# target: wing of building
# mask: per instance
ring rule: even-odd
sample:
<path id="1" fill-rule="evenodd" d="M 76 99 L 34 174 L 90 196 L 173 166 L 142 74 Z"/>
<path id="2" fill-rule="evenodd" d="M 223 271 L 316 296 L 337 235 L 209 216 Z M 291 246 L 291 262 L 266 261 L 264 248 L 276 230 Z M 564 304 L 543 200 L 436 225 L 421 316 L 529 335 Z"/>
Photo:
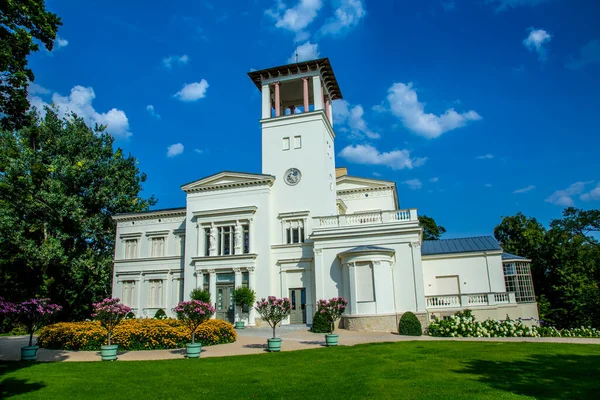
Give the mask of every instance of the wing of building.
<path id="1" fill-rule="evenodd" d="M 194 288 L 208 289 L 217 310 L 216 318 L 232 321 L 242 316 L 232 302 L 234 287 L 247 286 L 256 291 L 258 298 L 271 295 L 291 298 L 293 311 L 286 324 L 311 324 L 317 300 L 341 296 L 350 302 L 342 323 L 347 329 L 396 331 L 399 315 L 412 310 L 425 324 L 432 315 L 445 316 L 468 307 L 479 317 L 538 319 L 528 259 L 504 253 L 492 237 L 423 241 L 417 208 L 400 209 L 395 182 L 351 176 L 346 169 L 335 167 L 335 139 L 331 103 L 343 97 L 328 58 L 250 72 L 250 77 L 262 94 L 262 173 L 223 172 L 182 185 L 187 202 L 182 208 L 116 215 L 117 231 L 114 265 L 113 295 L 132 307 L 139 317 L 152 317 L 159 308 L 170 315 L 178 302 L 187 299 Z M 251 309 L 246 322 L 253 326 L 261 322 Z"/>

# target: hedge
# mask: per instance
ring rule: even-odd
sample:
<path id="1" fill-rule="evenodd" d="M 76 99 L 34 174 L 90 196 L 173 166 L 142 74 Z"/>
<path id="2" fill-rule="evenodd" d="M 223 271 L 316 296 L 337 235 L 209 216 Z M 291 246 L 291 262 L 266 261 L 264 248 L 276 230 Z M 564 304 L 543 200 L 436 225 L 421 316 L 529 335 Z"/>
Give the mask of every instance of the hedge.
<path id="1" fill-rule="evenodd" d="M 400 335 L 413 336 L 421 336 L 423 332 L 422 326 L 420 322 L 414 313 L 410 312 L 405 312 L 402 316 L 399 323 L 398 331 Z"/>
<path id="2" fill-rule="evenodd" d="M 329 322 L 324 315 L 319 312 L 316 312 L 313 318 L 313 320 L 311 328 L 311 332 L 316 333 L 330 333 L 331 331 L 331 327 Z"/>
<path id="3" fill-rule="evenodd" d="M 118 344 L 121 350 L 153 350 L 183 348 L 190 340 L 189 329 L 181 322 L 174 319 L 159 320 L 155 319 L 132 319 L 122 321 L 114 330 L 111 340 L 114 344 Z M 75 350 L 99 350 L 101 345 L 106 344 L 106 330 L 96 321 L 76 322 L 58 323 L 44 327 L 40 333 L 38 341 L 40 347 L 50 349 Z M 222 320 L 209 320 L 201 325 L 196 332 L 196 340 L 205 346 L 235 342 L 237 337 L 232 325 Z"/>

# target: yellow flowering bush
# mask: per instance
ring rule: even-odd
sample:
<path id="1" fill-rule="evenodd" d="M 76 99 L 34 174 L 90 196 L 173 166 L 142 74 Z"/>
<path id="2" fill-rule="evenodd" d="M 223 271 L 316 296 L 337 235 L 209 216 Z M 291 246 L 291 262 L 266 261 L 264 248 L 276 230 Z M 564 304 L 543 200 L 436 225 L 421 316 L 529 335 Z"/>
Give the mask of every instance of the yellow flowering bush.
<path id="1" fill-rule="evenodd" d="M 183 348 L 190 340 L 189 329 L 181 322 L 174 319 L 157 320 L 153 319 L 130 319 L 122 321 L 114 330 L 111 342 L 118 345 L 121 350 L 150 350 Z M 96 320 L 91 322 L 73 322 L 52 324 L 42 329 L 39 336 L 39 344 L 41 348 L 71 350 L 98 350 L 102 344 L 106 344 L 107 332 Z M 208 320 L 200 325 L 196 333 L 197 340 L 205 346 L 235 342 L 237 335 L 231 323 L 219 320 Z"/>

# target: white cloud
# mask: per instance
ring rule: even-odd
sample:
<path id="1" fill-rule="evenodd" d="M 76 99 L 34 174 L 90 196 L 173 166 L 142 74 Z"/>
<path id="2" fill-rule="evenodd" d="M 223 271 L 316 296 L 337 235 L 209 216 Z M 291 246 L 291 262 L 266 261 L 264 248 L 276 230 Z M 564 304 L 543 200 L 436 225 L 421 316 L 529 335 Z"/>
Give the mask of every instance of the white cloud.
<path id="1" fill-rule="evenodd" d="M 332 103 L 333 107 L 333 118 L 336 123 L 348 127 L 351 133 L 351 138 L 364 138 L 365 136 L 371 139 L 376 139 L 380 138 L 380 134 L 371 130 L 367 124 L 363 117 L 364 113 L 364 109 L 361 105 L 351 106 L 346 100 L 339 100 Z"/>
<path id="2" fill-rule="evenodd" d="M 153 105 L 147 105 L 146 108 L 150 115 L 158 119 L 160 119 L 161 118 L 159 114 L 158 113 L 157 114 Z"/>
<path id="3" fill-rule="evenodd" d="M 517 194 L 520 193 L 525 193 L 530 191 L 534 189 L 535 189 L 536 186 L 532 185 L 528 185 L 528 186 L 513 191 L 513 193 Z"/>
<path id="4" fill-rule="evenodd" d="M 418 179 L 410 179 L 412 180 L 408 180 L 401 182 L 404 184 L 408 186 L 409 186 L 410 189 L 413 190 L 421 189 L 423 185 L 422 186 L 422 182 Z"/>
<path id="5" fill-rule="evenodd" d="M 584 182 L 580 181 L 570 185 L 567 189 L 555 191 L 552 195 L 545 199 L 545 201 L 556 205 L 567 207 L 574 206 L 574 202 L 572 196 L 582 194 L 584 190 L 586 185 L 591 183 L 594 181 L 588 181 Z"/>
<path id="6" fill-rule="evenodd" d="M 566 68 L 573 70 L 579 70 L 589 65 L 596 64 L 600 63 L 600 39 L 590 40 L 590 41 L 580 48 L 579 55 L 577 58 L 571 56 L 569 61 L 565 65 Z"/>
<path id="7" fill-rule="evenodd" d="M 432 113 L 425 113 L 424 109 L 425 105 L 419 101 L 416 91 L 412 87 L 412 83 L 394 83 L 388 91 L 387 99 L 392 114 L 400 118 L 406 128 L 421 136 L 428 138 L 436 138 L 446 132 L 465 126 L 469 122 L 483 119 L 478 113 L 472 110 L 459 114 L 452 107 L 439 116 Z"/>
<path id="8" fill-rule="evenodd" d="M 196 148 L 195 147 L 194 152 L 195 152 L 199 154 L 203 154 L 204 152 L 204 150 Z"/>
<path id="9" fill-rule="evenodd" d="M 133 134 L 129 130 L 129 124 L 128 119 L 124 111 L 113 108 L 104 113 L 100 113 L 95 110 L 92 104 L 93 100 L 96 96 L 93 88 L 80 86 L 79 85 L 72 88 L 69 96 L 62 96 L 56 92 L 52 96 L 52 101 L 57 108 L 60 116 L 62 117 L 71 112 L 76 114 L 85 120 L 87 124 L 92 125 L 98 124 L 107 126 L 107 131 L 115 137 L 123 138 L 127 138 Z M 39 113 L 44 115 L 44 106 L 49 105 L 37 96 L 30 96 L 29 99 L 31 105 L 36 107 Z"/>
<path id="10" fill-rule="evenodd" d="M 600 183 L 598 183 L 596 187 L 589 192 L 585 193 L 580 196 L 580 199 L 587 202 L 588 201 L 600 200 Z"/>
<path id="11" fill-rule="evenodd" d="M 334 16 L 328 19 L 323 27 L 318 31 L 323 35 L 339 35 L 347 33 L 348 31 L 357 26 L 360 21 L 367 14 L 362 0 L 333 0 L 333 6 L 335 7 Z"/>
<path id="12" fill-rule="evenodd" d="M 550 0 L 486 0 L 487 3 L 499 3 L 496 9 L 497 12 L 505 11 L 511 8 L 515 8 L 521 6 L 535 6 L 546 2 Z"/>
<path id="13" fill-rule="evenodd" d="M 492 159 L 495 157 L 491 154 L 484 154 L 486 155 L 477 156 L 476 159 Z"/>
<path id="14" fill-rule="evenodd" d="M 65 39 L 57 35 L 54 42 L 53 50 L 58 50 L 62 48 L 67 46 L 69 44 L 68 40 Z"/>
<path id="15" fill-rule="evenodd" d="M 180 143 L 176 143 L 167 147 L 167 157 L 174 157 L 183 153 L 184 149 L 184 146 Z"/>
<path id="16" fill-rule="evenodd" d="M 396 150 L 381 153 L 374 147 L 370 145 L 349 145 L 342 150 L 339 154 L 339 156 L 347 160 L 358 164 L 375 165 L 384 165 L 394 170 L 409 169 L 423 165 L 428 158 L 412 158 L 409 150 Z"/>
<path id="17" fill-rule="evenodd" d="M 206 97 L 206 92 L 209 86 L 208 82 L 204 78 L 199 82 L 190 83 L 184 85 L 182 89 L 173 96 L 179 99 L 179 100 L 188 102 L 195 101 L 202 98 Z"/>
<path id="18" fill-rule="evenodd" d="M 30 82 L 28 86 L 28 95 L 40 94 L 41 95 L 49 94 L 50 90 L 38 84 L 31 82 Z"/>
<path id="19" fill-rule="evenodd" d="M 376 177 L 381 177 L 382 175 L 382 174 L 377 172 L 373 172 L 372 175 Z"/>
<path id="20" fill-rule="evenodd" d="M 489 188 L 493 186 L 492 184 L 488 183 L 489 184 L 485 184 L 484 186 Z"/>
<path id="21" fill-rule="evenodd" d="M 523 45 L 531 51 L 535 51 L 538 53 L 538 57 L 539 61 L 544 62 L 547 57 L 547 49 L 543 46 L 550 41 L 552 36 L 543 29 L 536 29 L 530 28 L 530 32 L 527 38 L 523 40 Z"/>
<path id="22" fill-rule="evenodd" d="M 429 179 L 430 182 L 435 183 L 439 181 L 439 178 L 437 177 L 433 177 Z"/>
<path id="23" fill-rule="evenodd" d="M 296 33 L 296 41 L 306 40 L 309 35 L 305 30 L 313 21 L 317 16 L 323 4 L 322 0 L 299 0 L 295 6 L 289 8 L 280 0 L 278 0 L 273 8 L 266 10 L 266 14 L 270 16 L 276 21 L 274 26 Z"/>
<path id="24" fill-rule="evenodd" d="M 185 54 L 184 55 L 178 56 L 172 56 L 164 58 L 163 58 L 162 62 L 164 67 L 168 69 L 170 69 L 175 65 L 184 65 L 188 63 L 189 61 L 189 56 Z"/>
<path id="25" fill-rule="evenodd" d="M 318 44 L 313 44 L 309 41 L 297 47 L 293 53 L 288 60 L 288 63 L 295 63 L 298 61 L 306 61 L 315 59 L 319 58 Z M 296 53 L 298 56 L 298 60 L 296 60 Z"/>

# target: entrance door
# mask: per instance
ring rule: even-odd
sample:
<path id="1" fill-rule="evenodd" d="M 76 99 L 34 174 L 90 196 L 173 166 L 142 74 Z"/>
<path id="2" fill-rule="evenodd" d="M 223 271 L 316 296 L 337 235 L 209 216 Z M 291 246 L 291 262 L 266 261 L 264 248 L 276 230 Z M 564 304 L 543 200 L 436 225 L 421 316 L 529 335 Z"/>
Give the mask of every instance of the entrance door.
<path id="1" fill-rule="evenodd" d="M 234 285 L 217 285 L 217 295 L 216 314 L 216 318 L 227 321 L 233 324 L 234 320 L 234 306 L 233 297 Z"/>
<path id="2" fill-rule="evenodd" d="M 306 297 L 304 288 L 297 288 L 295 289 L 290 289 L 290 297 L 292 305 L 292 310 L 290 316 L 290 324 L 306 324 Z"/>

